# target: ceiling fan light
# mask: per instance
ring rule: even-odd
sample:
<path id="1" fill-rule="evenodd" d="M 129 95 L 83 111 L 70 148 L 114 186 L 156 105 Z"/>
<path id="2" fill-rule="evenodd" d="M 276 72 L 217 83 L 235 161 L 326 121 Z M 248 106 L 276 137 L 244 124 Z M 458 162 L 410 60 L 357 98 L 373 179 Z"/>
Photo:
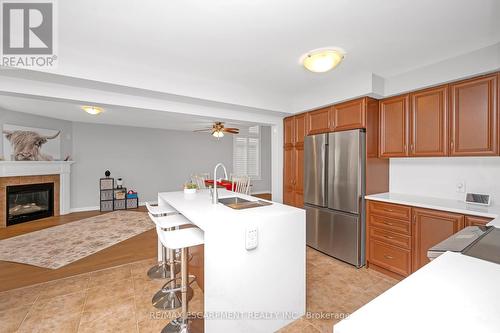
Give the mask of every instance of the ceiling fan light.
<path id="1" fill-rule="evenodd" d="M 212 134 L 213 136 L 217 138 L 221 138 L 224 137 L 224 133 L 221 131 L 214 131 Z"/>
<path id="2" fill-rule="evenodd" d="M 312 72 L 321 73 L 329 71 L 339 65 L 344 58 L 345 54 L 346 53 L 339 49 L 317 49 L 309 52 L 302 57 L 302 63 L 305 68 Z"/>

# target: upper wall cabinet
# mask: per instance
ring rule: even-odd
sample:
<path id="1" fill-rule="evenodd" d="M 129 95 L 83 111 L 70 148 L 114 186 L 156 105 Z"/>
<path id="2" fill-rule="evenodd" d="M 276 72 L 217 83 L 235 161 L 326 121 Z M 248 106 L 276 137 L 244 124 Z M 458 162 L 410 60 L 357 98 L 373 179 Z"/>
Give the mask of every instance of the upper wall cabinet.
<path id="1" fill-rule="evenodd" d="M 310 112 L 307 113 L 307 135 L 319 134 L 329 132 L 330 126 L 330 107 L 325 108 Z"/>
<path id="2" fill-rule="evenodd" d="M 408 156 L 408 134 L 409 94 L 388 98 L 380 101 L 379 123 L 380 125 L 379 148 L 379 153 L 380 157 L 403 157 Z"/>
<path id="3" fill-rule="evenodd" d="M 450 115 L 451 119 L 450 152 L 450 156 L 496 155 L 498 155 L 498 128 L 497 119 L 498 115 L 497 94 L 498 76 L 495 74 L 459 82 L 450 85 Z"/>
<path id="4" fill-rule="evenodd" d="M 306 120 L 307 114 L 300 114 L 296 116 L 295 117 L 295 138 L 294 143 L 297 145 L 303 145 L 305 136 L 306 134 Z"/>
<path id="5" fill-rule="evenodd" d="M 447 156 L 448 152 L 448 93 L 448 86 L 442 86 L 416 92 L 410 95 L 410 143 L 409 156 Z"/>
<path id="6" fill-rule="evenodd" d="M 362 128 L 366 128 L 366 111 L 368 98 L 363 98 L 335 105 L 331 107 L 330 113 L 331 115 L 330 130 L 334 131 L 338 131 Z"/>
<path id="7" fill-rule="evenodd" d="M 292 147 L 295 141 L 295 120 L 293 116 L 284 119 L 284 146 L 286 147 Z"/>

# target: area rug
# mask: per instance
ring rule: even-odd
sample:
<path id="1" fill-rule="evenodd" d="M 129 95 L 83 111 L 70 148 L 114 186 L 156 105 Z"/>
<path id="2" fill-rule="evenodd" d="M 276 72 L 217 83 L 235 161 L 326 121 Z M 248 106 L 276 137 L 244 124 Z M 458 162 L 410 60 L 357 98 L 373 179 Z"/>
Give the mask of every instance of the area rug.
<path id="1" fill-rule="evenodd" d="M 116 211 L 53 227 L 6 239 L 0 241 L 0 260 L 32 265 L 45 268 L 56 269 L 64 266 L 149 230 L 155 226 L 145 212 Z"/>

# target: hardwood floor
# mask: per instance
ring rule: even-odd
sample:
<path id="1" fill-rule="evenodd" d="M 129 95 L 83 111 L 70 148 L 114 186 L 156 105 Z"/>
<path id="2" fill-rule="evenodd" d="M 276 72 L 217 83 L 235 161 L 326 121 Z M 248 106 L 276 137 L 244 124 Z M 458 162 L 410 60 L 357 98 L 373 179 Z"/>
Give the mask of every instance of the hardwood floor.
<path id="1" fill-rule="evenodd" d="M 42 268 L 29 265 L 0 261 L 0 292 L 21 287 L 54 280 L 62 278 L 112 267 L 146 259 L 154 258 L 157 254 L 157 240 L 156 231 L 153 229 L 131 238 L 66 266 L 55 270 Z M 25 223 L 8 227 L 0 230 L 0 240 L 46 228 L 71 222 L 102 214 L 98 211 L 91 211 L 87 212 L 79 212 L 57 217 L 53 217 Z M 136 211 L 145 211 L 143 206 Z"/>

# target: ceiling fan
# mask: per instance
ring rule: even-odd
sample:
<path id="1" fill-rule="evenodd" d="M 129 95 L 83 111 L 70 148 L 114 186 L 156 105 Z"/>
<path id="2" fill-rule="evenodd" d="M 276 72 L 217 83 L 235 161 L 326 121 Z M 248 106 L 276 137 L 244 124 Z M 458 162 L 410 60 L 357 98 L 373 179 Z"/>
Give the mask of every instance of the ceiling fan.
<path id="1" fill-rule="evenodd" d="M 237 128 L 227 128 L 225 127 L 223 122 L 214 122 L 214 123 L 211 128 L 196 130 L 193 132 L 211 132 L 212 135 L 218 139 L 223 137 L 224 133 L 235 134 L 239 134 L 239 129 Z"/>

